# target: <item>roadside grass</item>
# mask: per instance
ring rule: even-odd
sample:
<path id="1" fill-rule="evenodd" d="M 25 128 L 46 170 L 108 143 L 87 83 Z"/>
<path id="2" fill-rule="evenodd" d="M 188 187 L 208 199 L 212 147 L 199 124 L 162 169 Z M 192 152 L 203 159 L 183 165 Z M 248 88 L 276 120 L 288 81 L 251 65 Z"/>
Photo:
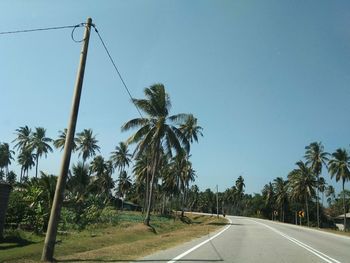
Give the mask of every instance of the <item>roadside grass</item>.
<path id="1" fill-rule="evenodd" d="M 151 222 L 152 228 L 144 226 L 142 222 L 142 214 L 133 212 L 124 212 L 120 214 L 118 225 L 113 226 L 109 225 L 93 225 L 81 232 L 70 232 L 58 235 L 55 250 L 55 257 L 58 262 L 77 262 L 86 261 L 90 262 L 113 261 L 122 261 L 133 260 L 178 244 L 207 234 L 224 226 L 227 221 L 225 218 L 218 218 L 214 216 L 206 216 L 187 213 L 185 220 L 176 219 L 169 217 L 153 216 Z M 4 243 L 0 243 L 0 262 L 36 262 L 40 260 L 43 244 L 44 237 L 21 231 L 11 238 L 7 238 Z"/>

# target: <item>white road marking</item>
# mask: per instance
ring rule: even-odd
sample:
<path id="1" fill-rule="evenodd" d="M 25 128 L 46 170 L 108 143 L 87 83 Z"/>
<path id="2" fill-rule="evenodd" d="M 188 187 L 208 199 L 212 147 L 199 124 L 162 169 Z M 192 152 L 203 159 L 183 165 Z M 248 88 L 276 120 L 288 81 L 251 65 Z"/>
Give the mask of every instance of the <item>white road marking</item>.
<path id="1" fill-rule="evenodd" d="M 329 263 L 341 263 L 341 262 L 325 254 L 306 244 L 298 240 L 287 235 L 272 227 L 263 223 L 253 220 L 249 219 L 252 221 L 256 223 L 264 226 L 268 228 L 278 234 L 294 243 L 303 248 L 307 250 L 325 261 Z"/>
<path id="2" fill-rule="evenodd" d="M 188 250 L 177 256 L 171 260 L 166 263 L 173 263 L 177 261 L 195 250 L 212 240 L 220 235 L 224 232 L 230 227 L 232 222 L 230 218 L 226 218 L 229 220 L 230 225 L 227 226 L 221 231 L 210 238 L 204 241 Z"/>

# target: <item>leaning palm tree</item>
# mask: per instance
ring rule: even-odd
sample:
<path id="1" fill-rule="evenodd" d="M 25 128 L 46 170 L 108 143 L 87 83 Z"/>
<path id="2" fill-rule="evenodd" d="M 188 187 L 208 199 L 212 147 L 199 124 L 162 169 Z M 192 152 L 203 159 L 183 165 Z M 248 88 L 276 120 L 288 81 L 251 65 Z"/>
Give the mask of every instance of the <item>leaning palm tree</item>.
<path id="1" fill-rule="evenodd" d="M 346 212 L 345 193 L 344 188 L 345 182 L 349 180 L 350 178 L 350 156 L 348 152 L 344 149 L 343 149 L 338 148 L 333 154 L 332 152 L 332 158 L 329 162 L 328 164 L 331 177 L 332 178 L 335 176 L 337 183 L 340 179 L 342 181 L 343 197 L 344 220 L 344 230 L 346 230 Z"/>
<path id="2" fill-rule="evenodd" d="M 77 134 L 76 145 L 77 143 L 77 151 L 79 151 L 79 157 L 82 156 L 83 161 L 82 163 L 84 167 L 85 162 L 87 159 L 96 155 L 97 154 L 95 153 L 100 151 L 100 147 L 97 145 L 98 141 L 93 134 L 93 131 L 90 129 L 84 129 L 83 131 Z"/>
<path id="3" fill-rule="evenodd" d="M 173 148 L 178 153 L 184 146 L 188 153 L 189 148 L 189 144 L 186 138 L 175 124 L 179 124 L 189 116 L 186 114 L 181 114 L 170 116 L 169 115 L 171 104 L 169 96 L 166 92 L 164 86 L 161 84 L 156 84 L 144 90 L 146 99 L 133 99 L 133 102 L 147 117 L 133 119 L 129 121 L 122 126 L 122 131 L 126 131 L 135 128 L 139 128 L 137 132 L 128 139 L 127 143 L 136 143 L 137 145 L 135 150 L 136 158 L 146 152 L 150 152 L 151 172 L 150 189 L 146 215 L 144 223 L 149 225 L 152 200 L 154 179 L 159 166 L 160 154 L 163 147 L 165 154 L 172 155 Z"/>
<path id="4" fill-rule="evenodd" d="M 299 167 L 293 170 L 288 176 L 290 192 L 290 199 L 296 201 L 304 201 L 306 207 L 307 223 L 309 227 L 309 200 L 314 197 L 315 193 L 314 187 L 316 186 L 316 181 L 315 176 L 311 169 L 302 161 L 300 161 L 295 164 Z"/>
<path id="5" fill-rule="evenodd" d="M 65 145 L 67 134 L 67 128 L 65 128 L 62 132 L 60 129 L 59 134 L 59 135 L 57 139 L 53 141 L 53 146 L 54 144 L 55 148 L 63 150 L 63 149 Z M 77 146 L 76 143 L 77 139 L 75 137 L 73 141 L 72 149 L 73 153 L 75 151 Z"/>
<path id="6" fill-rule="evenodd" d="M 317 223 L 318 229 L 320 226 L 319 203 L 319 194 L 320 186 L 319 177 L 322 171 L 322 167 L 323 165 L 327 165 L 328 160 L 327 156 L 329 155 L 328 153 L 324 151 L 324 147 L 321 142 L 314 142 L 309 145 L 305 147 L 306 151 L 305 156 L 307 166 L 308 165 L 310 165 L 312 170 L 316 176 L 317 180 L 316 191 L 317 203 L 316 201 L 317 213 Z"/>
<path id="7" fill-rule="evenodd" d="M 35 154 L 36 170 L 35 176 L 37 179 L 38 169 L 38 161 L 41 156 L 44 155 L 47 157 L 48 152 L 53 152 L 53 150 L 49 144 L 50 143 L 52 142 L 52 138 L 46 137 L 46 129 L 45 129 L 41 127 L 36 127 L 32 137 L 32 139 L 29 146 L 33 150 Z"/>

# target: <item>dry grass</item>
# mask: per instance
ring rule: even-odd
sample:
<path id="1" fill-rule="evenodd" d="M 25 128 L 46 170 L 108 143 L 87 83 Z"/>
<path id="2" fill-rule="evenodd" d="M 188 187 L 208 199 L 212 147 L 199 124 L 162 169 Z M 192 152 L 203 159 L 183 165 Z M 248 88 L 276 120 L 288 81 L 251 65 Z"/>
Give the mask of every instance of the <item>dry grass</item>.
<path id="1" fill-rule="evenodd" d="M 227 219 L 207 216 L 186 214 L 191 223 L 178 220 L 159 218 L 155 218 L 152 222 L 153 228 L 146 227 L 141 223 L 133 223 L 125 222 L 113 227 L 96 228 L 74 234 L 59 237 L 60 242 L 56 246 L 55 255 L 58 262 L 100 262 L 127 261 L 136 259 L 190 240 L 207 234 L 225 225 Z M 25 247 L 21 247 L 9 249 L 7 254 L 0 250 L 0 262 L 37 262 L 40 258 L 42 246 L 42 241 Z"/>

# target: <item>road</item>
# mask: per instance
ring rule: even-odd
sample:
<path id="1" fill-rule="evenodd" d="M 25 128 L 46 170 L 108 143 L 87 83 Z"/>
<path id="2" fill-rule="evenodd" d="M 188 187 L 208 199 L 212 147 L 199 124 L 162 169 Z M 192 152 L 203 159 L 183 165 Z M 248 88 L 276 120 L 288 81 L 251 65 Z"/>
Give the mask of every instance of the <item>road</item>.
<path id="1" fill-rule="evenodd" d="M 228 216 L 231 223 L 218 231 L 209 235 L 178 246 L 149 256 L 138 261 L 139 262 L 206 262 L 242 262 L 246 263 L 255 262 L 263 263 L 312 262 L 345 263 L 350 262 L 350 238 L 293 225 L 251 218 Z"/>

